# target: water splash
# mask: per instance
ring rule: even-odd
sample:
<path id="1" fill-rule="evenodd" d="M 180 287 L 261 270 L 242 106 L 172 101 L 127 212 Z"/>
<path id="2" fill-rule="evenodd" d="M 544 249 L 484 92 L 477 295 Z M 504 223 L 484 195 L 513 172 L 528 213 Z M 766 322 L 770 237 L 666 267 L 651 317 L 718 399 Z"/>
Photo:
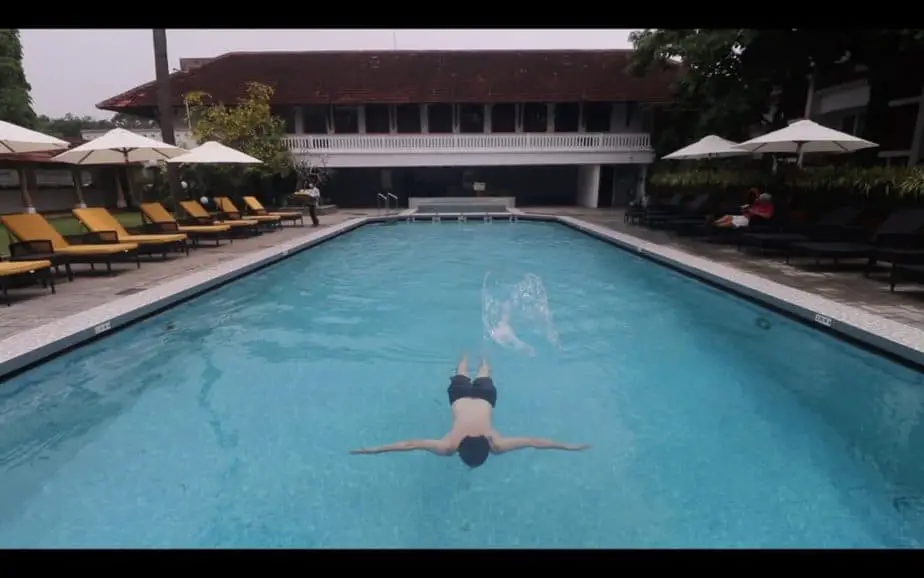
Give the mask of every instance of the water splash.
<path id="1" fill-rule="evenodd" d="M 560 347 L 559 335 L 555 326 L 547 292 L 541 278 L 537 275 L 528 273 L 518 280 L 511 282 L 487 272 L 484 277 L 482 291 L 482 316 L 484 337 L 506 348 L 531 354 L 535 351 L 529 340 L 544 340 L 556 348 Z"/>

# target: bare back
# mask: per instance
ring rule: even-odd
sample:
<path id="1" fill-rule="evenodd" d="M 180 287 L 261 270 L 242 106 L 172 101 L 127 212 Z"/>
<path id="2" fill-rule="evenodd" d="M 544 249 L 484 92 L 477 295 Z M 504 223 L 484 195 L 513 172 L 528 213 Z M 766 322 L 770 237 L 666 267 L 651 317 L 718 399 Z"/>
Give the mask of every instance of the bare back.
<path id="1" fill-rule="evenodd" d="M 453 424 L 451 429 L 444 438 L 448 442 L 453 442 L 457 445 L 460 440 L 468 436 L 480 436 L 491 437 L 497 435 L 493 427 L 493 407 L 485 400 L 473 398 L 462 398 L 457 400 L 452 404 Z"/>

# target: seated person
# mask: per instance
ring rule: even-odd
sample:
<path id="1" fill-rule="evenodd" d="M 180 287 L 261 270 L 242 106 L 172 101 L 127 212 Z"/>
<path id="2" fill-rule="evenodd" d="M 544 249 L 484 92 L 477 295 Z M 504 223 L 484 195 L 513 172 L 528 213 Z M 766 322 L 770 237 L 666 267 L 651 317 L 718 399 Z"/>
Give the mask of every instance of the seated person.
<path id="1" fill-rule="evenodd" d="M 751 219 L 755 217 L 766 219 L 772 218 L 775 209 L 771 195 L 767 193 L 758 194 L 754 202 L 750 204 L 742 206 L 742 214 L 738 215 L 725 215 L 714 221 L 714 226 L 722 228 L 739 228 L 749 226 Z"/>

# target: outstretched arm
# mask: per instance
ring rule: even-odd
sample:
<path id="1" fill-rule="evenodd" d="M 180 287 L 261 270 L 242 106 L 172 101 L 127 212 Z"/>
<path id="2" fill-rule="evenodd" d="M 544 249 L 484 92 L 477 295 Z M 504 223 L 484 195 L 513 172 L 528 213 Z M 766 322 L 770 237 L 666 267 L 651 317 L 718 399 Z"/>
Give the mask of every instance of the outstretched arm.
<path id="1" fill-rule="evenodd" d="M 438 455 L 448 455 L 452 452 L 448 443 L 443 440 L 408 440 L 373 448 L 353 450 L 349 453 L 354 454 L 375 454 L 391 452 L 402 452 L 418 450 L 425 450 Z"/>
<path id="2" fill-rule="evenodd" d="M 586 444 L 565 444 L 546 439 L 536 438 L 527 438 L 505 438 L 493 440 L 493 445 L 495 452 L 502 453 L 526 448 L 543 449 L 563 450 L 568 451 L 580 451 L 591 447 Z"/>

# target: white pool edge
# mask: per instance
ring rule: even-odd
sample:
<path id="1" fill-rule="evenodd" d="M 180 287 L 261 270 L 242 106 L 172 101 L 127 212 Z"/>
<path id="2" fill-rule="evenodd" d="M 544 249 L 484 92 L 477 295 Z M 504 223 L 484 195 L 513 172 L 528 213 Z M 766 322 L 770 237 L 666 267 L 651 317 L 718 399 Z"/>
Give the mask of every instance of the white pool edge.
<path id="1" fill-rule="evenodd" d="M 356 218 L 219 264 L 111 302 L 14 335 L 0 342 L 0 380 L 69 349 L 243 276 L 367 224 L 395 220 L 397 215 Z M 521 220 L 558 222 L 635 253 L 639 256 L 676 269 L 795 316 L 823 329 L 827 329 L 920 366 L 924 366 L 924 331 L 803 291 L 789 287 L 744 271 L 571 217 L 546 215 L 533 215 L 517 211 L 516 215 Z"/>

